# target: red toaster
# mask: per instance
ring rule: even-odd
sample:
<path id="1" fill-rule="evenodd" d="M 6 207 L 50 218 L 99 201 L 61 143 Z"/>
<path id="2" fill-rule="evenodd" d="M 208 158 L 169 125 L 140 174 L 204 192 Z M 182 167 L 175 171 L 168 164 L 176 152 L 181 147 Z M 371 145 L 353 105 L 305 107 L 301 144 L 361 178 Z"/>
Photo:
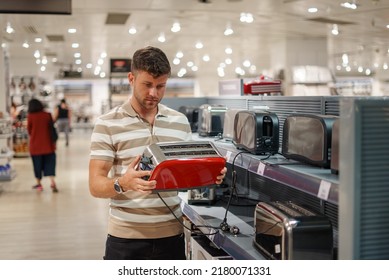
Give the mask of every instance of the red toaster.
<path id="1" fill-rule="evenodd" d="M 177 190 L 184 190 L 207 187 L 215 187 L 215 182 L 221 170 L 225 167 L 226 161 L 219 153 L 212 142 L 204 141 L 189 141 L 184 142 L 173 142 L 153 144 L 147 147 L 142 157 L 140 164 L 140 169 L 145 170 L 153 170 L 148 180 L 157 180 L 157 185 L 154 192 Z"/>

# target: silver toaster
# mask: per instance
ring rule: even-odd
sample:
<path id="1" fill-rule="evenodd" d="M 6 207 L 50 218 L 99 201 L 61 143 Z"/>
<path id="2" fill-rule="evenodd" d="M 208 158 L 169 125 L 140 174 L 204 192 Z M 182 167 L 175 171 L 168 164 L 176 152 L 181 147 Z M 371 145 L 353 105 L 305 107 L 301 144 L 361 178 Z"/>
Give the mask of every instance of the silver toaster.
<path id="1" fill-rule="evenodd" d="M 215 136 L 222 135 L 223 131 L 224 120 L 225 114 L 227 107 L 220 105 L 214 105 L 204 104 L 199 107 L 198 120 L 198 131 L 199 135 L 204 137 L 209 136 Z"/>

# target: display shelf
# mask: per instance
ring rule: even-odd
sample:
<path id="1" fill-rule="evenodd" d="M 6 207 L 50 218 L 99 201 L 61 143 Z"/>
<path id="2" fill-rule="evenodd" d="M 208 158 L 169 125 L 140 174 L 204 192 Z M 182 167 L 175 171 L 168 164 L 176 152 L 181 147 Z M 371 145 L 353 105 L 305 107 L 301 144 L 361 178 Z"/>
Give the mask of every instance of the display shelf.
<path id="1" fill-rule="evenodd" d="M 12 181 L 16 176 L 16 172 L 15 170 L 11 170 L 8 174 L 1 174 L 0 177 L 0 182 Z"/>
<path id="2" fill-rule="evenodd" d="M 339 182 L 338 175 L 332 174 L 330 169 L 326 169 L 306 164 L 292 160 L 285 159 L 282 155 L 273 155 L 266 159 L 266 156 L 262 155 L 255 155 L 248 153 L 241 153 L 240 158 L 236 158 L 235 162 L 235 166 L 243 167 L 249 171 L 269 179 L 299 190 L 319 198 L 337 205 L 338 204 L 339 186 Z M 237 149 L 233 144 L 219 141 L 215 142 L 216 147 L 221 154 L 226 157 L 228 162 L 233 163 L 234 156 L 243 151 Z"/>
<path id="3" fill-rule="evenodd" d="M 240 232 L 239 234 L 235 235 L 229 232 L 225 232 L 207 227 L 199 227 L 198 229 L 206 234 L 215 233 L 214 235 L 207 235 L 208 238 L 218 247 L 222 249 L 226 252 L 233 258 L 239 260 L 265 260 L 264 256 L 253 246 L 254 235 L 254 231 L 252 226 L 230 212 L 228 212 L 227 217 L 228 224 L 232 226 L 233 225 L 239 228 Z M 224 207 L 212 206 L 213 207 L 205 206 L 197 206 L 189 205 L 187 201 L 187 193 L 180 193 L 181 201 L 181 206 L 184 216 L 185 214 L 194 225 L 203 225 L 213 227 L 219 227 L 224 218 L 226 210 Z"/>

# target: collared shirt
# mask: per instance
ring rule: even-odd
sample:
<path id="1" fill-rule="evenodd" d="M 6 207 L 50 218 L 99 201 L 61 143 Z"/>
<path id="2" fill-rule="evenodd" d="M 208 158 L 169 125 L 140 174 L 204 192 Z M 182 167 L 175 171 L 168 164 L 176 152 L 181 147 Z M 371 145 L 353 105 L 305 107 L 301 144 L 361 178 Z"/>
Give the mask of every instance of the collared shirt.
<path id="1" fill-rule="evenodd" d="M 161 104 L 158 105 L 158 110 L 153 126 L 145 121 L 135 112 L 130 103 L 126 102 L 98 118 L 95 124 L 91 139 L 91 147 L 90 158 L 112 162 L 113 166 L 110 175 L 114 177 L 122 176 L 126 171 L 130 163 L 137 155 L 141 155 L 147 146 L 154 143 L 191 140 L 191 130 L 190 125 L 185 115 Z M 114 236 L 124 238 L 160 238 L 177 235 L 183 231 L 182 227 L 161 200 L 156 194 L 145 194 L 133 191 L 128 191 L 111 199 L 108 233 Z M 179 198 L 176 191 L 171 192 L 161 192 L 160 194 L 178 218 L 182 217 Z"/>

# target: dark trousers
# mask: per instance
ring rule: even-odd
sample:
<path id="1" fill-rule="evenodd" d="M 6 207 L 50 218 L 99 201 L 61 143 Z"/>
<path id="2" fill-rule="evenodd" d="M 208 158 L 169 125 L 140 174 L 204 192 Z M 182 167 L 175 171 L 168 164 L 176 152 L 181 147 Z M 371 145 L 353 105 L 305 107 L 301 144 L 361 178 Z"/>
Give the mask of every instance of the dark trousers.
<path id="1" fill-rule="evenodd" d="M 181 235 L 171 237 L 155 239 L 128 239 L 120 238 L 108 235 L 106 243 L 106 249 L 104 259 L 107 260 L 185 260 L 185 247 L 184 234 L 179 234 Z"/>
<path id="2" fill-rule="evenodd" d="M 32 155 L 31 157 L 32 159 L 35 178 L 40 179 L 42 179 L 42 176 L 55 176 L 56 162 L 56 155 L 57 154 L 53 153 L 52 154 L 38 155 Z"/>

